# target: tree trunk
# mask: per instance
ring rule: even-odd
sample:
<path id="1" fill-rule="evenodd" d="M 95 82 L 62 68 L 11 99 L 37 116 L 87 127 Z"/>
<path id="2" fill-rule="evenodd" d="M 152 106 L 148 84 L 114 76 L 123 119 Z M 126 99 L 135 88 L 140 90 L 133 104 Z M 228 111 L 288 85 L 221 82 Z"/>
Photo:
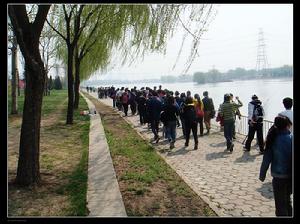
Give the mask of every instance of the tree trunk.
<path id="1" fill-rule="evenodd" d="M 78 109 L 79 105 L 79 93 L 80 77 L 80 59 L 78 57 L 78 52 L 76 49 L 75 56 L 75 96 L 74 105 L 74 109 Z"/>
<path id="2" fill-rule="evenodd" d="M 26 69 L 26 80 L 25 99 L 24 103 L 20 142 L 19 155 L 17 174 L 16 183 L 23 185 L 29 185 L 33 183 L 38 183 L 40 180 L 40 166 L 39 161 L 40 143 L 40 129 L 41 113 L 42 103 L 44 84 L 44 76 L 42 68 L 39 72 L 32 68 L 33 66 L 28 65 L 25 69 Z M 44 66 L 43 65 L 42 61 L 39 62 L 40 66 Z"/>
<path id="3" fill-rule="evenodd" d="M 46 72 L 45 76 L 44 91 L 44 96 L 48 96 L 49 95 L 48 92 L 49 94 L 48 87 L 48 77 L 47 72 Z M 46 71 L 47 71 L 47 69 L 45 69 Z"/>
<path id="4" fill-rule="evenodd" d="M 17 40 L 15 35 L 13 38 L 12 55 L 11 68 L 12 72 L 11 87 L 11 100 L 12 98 L 11 107 L 11 114 L 18 114 L 17 101 L 17 93 L 16 95 L 17 87 Z"/>
<path id="5" fill-rule="evenodd" d="M 19 74 L 19 69 L 16 69 L 16 74 L 17 82 L 17 86 L 18 96 L 20 96 L 20 85 L 19 81 L 20 83 Z"/>
<path id="6" fill-rule="evenodd" d="M 50 7 L 50 5 L 39 5 L 37 14 L 33 23 L 30 23 L 27 14 L 25 5 L 8 5 L 8 11 L 19 46 L 25 60 L 25 77 L 26 83 L 24 104 L 21 131 L 19 151 L 19 156 L 16 180 L 16 183 L 23 186 L 27 186 L 32 184 L 39 183 L 40 179 L 40 166 L 39 162 L 40 142 L 40 131 L 41 113 L 45 76 L 44 64 L 43 64 L 39 50 L 39 38 Z"/>
<path id="7" fill-rule="evenodd" d="M 72 45 L 68 45 L 68 69 L 67 73 L 68 77 L 68 100 L 67 117 L 66 124 L 73 124 L 73 119 L 74 101 L 74 90 L 73 67 L 73 60 L 74 46 Z"/>

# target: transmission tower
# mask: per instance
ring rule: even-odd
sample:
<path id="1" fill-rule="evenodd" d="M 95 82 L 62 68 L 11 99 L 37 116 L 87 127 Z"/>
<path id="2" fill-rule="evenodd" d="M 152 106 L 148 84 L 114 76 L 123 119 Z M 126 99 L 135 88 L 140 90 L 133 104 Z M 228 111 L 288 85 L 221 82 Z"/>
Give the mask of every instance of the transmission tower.
<path id="1" fill-rule="evenodd" d="M 258 76 L 266 75 L 268 66 L 266 51 L 266 46 L 265 42 L 264 35 L 262 28 L 259 29 L 257 52 L 257 56 L 256 69 Z"/>

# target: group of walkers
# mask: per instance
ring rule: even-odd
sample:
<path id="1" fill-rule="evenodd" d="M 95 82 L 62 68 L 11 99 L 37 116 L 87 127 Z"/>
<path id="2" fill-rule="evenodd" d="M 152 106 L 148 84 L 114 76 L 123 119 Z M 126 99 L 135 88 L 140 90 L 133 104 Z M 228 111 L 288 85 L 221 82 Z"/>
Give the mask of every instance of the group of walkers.
<path id="1" fill-rule="evenodd" d="M 129 105 L 133 115 L 138 114 L 140 118 L 140 124 L 144 125 L 148 123 L 148 127 L 151 128 L 154 137 L 152 141 L 158 143 L 160 139 L 159 132 L 159 123 L 163 124 L 163 135 L 169 142 L 171 150 L 175 147 L 176 137 L 176 128 L 181 126 L 184 138 L 186 148 L 189 144 L 191 131 L 194 139 L 194 149 L 198 150 L 198 123 L 200 128 L 200 136 L 209 135 L 211 127 L 211 120 L 216 114 L 213 101 L 208 95 L 207 91 L 203 91 L 203 98 L 201 99 L 199 93 L 192 96 L 190 91 L 180 93 L 177 91 L 173 92 L 166 89 L 164 90 L 160 87 L 152 89 L 148 87 L 139 90 L 135 87 L 129 90 L 128 88 L 101 88 L 105 94 L 113 99 L 113 107 L 124 112 L 127 117 Z M 256 132 L 260 153 L 264 155 L 260 171 L 259 180 L 264 181 L 269 166 L 271 163 L 271 174 L 273 178 L 272 182 L 274 194 L 276 211 L 276 216 L 292 216 L 292 211 L 291 201 L 290 197 L 292 193 L 292 135 L 293 113 L 292 109 L 293 104 L 293 100 L 288 97 L 283 99 L 283 103 L 285 110 L 279 113 L 274 120 L 274 124 L 270 129 L 266 137 L 266 142 L 263 138 L 263 121 L 265 113 L 261 102 L 254 93 L 248 105 L 248 131 L 247 140 L 244 147 L 245 152 L 250 151 L 251 143 Z M 235 121 L 237 118 L 241 119 L 241 114 L 239 109 L 243 104 L 237 95 L 234 100 L 233 94 L 229 93 L 224 95 L 224 101 L 219 107 L 216 120 L 223 126 L 224 134 L 226 141 L 226 151 L 232 152 L 234 147 L 233 141 L 235 138 Z M 206 133 L 204 133 L 204 123 L 206 128 Z"/>

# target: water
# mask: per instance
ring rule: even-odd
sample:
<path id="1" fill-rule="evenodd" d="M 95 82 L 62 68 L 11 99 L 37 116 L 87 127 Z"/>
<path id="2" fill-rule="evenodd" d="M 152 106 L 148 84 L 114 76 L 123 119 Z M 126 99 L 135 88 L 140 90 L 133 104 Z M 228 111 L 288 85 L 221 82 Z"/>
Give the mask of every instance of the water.
<path id="1" fill-rule="evenodd" d="M 262 102 L 265 112 L 265 119 L 268 120 L 273 121 L 275 116 L 280 112 L 284 110 L 284 107 L 281 100 L 285 97 L 289 97 L 293 98 L 293 79 L 262 79 L 260 80 L 245 80 L 229 82 L 225 82 L 204 84 L 198 84 L 193 82 L 179 83 L 145 83 L 119 84 L 113 84 L 116 88 L 124 86 L 124 87 L 133 88 L 134 85 L 139 89 L 147 86 L 151 88 L 157 86 L 162 85 L 162 89 L 168 89 L 174 91 L 185 92 L 188 90 L 190 90 L 192 94 L 198 93 L 202 97 L 203 91 L 208 91 L 210 96 L 213 100 L 216 110 L 223 101 L 223 97 L 225 93 L 231 93 L 235 96 L 239 96 L 240 99 L 243 104 L 244 105 L 240 108 L 241 114 L 247 116 L 248 112 L 247 106 L 250 101 L 253 94 L 256 94 Z"/>

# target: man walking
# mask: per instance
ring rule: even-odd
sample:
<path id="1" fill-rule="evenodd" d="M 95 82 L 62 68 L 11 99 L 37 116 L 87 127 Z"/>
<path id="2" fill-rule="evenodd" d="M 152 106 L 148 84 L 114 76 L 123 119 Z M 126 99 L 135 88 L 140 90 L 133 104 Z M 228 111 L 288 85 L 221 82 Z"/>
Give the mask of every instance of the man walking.
<path id="1" fill-rule="evenodd" d="M 204 98 L 202 100 L 204 107 L 204 121 L 207 131 L 205 134 L 208 135 L 210 133 L 211 123 L 211 117 L 212 119 L 215 115 L 215 111 L 213 102 L 212 98 L 210 98 L 208 97 L 208 93 L 209 92 L 205 91 L 203 93 Z"/>
<path id="2" fill-rule="evenodd" d="M 254 137 L 256 131 L 260 152 L 261 153 L 263 153 L 264 146 L 263 137 L 263 124 L 264 110 L 262 106 L 262 103 L 255 94 L 252 96 L 252 100 L 248 105 L 248 124 L 249 126 L 248 137 L 244 147 L 244 151 L 250 151 L 251 143 Z"/>
<path id="3" fill-rule="evenodd" d="M 225 94 L 224 97 L 224 102 L 225 103 L 221 104 L 220 113 L 224 120 L 224 136 L 226 140 L 227 145 L 227 149 L 224 151 L 228 151 L 232 152 L 233 150 L 234 144 L 232 143 L 234 123 L 235 121 L 235 113 L 237 109 L 243 105 L 241 101 L 240 102 L 239 97 L 236 97 L 238 104 L 232 101 L 231 102 L 231 98 L 229 94 Z"/>
<path id="4" fill-rule="evenodd" d="M 159 130 L 160 114 L 162 109 L 162 104 L 158 96 L 157 92 L 152 91 L 154 92 L 152 92 L 153 95 L 147 104 L 147 109 L 149 114 L 149 118 L 151 125 L 151 129 L 154 135 L 154 139 L 158 144 L 159 138 L 158 132 Z"/>

